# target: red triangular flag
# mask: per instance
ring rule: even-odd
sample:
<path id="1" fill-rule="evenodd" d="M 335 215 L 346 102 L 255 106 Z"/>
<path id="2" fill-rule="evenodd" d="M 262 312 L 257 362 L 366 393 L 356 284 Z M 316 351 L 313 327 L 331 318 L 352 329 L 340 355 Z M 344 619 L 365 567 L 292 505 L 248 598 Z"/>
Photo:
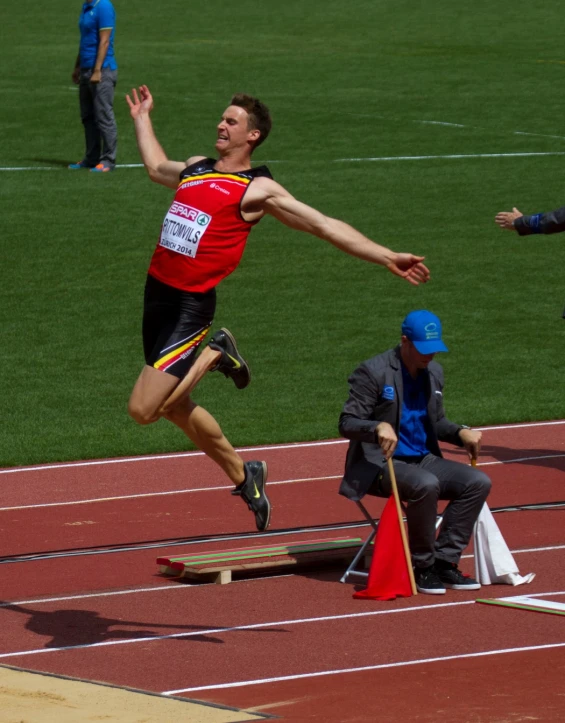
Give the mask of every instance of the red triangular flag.
<path id="1" fill-rule="evenodd" d="M 376 535 L 373 555 L 370 568 L 367 589 L 354 593 L 353 597 L 359 599 L 392 600 L 398 597 L 410 597 L 412 592 L 409 574 L 402 539 L 399 520 L 396 508 L 394 497 L 390 496 L 381 516 Z"/>

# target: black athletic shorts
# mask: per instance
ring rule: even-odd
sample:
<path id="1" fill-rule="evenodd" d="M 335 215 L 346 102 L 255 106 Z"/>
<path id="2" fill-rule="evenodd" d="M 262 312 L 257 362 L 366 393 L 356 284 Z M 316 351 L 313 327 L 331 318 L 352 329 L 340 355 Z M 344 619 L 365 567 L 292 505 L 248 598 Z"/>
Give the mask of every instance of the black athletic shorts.
<path id="1" fill-rule="evenodd" d="M 145 360 L 148 365 L 161 370 L 181 379 L 185 376 L 195 360 L 197 350 L 209 331 L 214 317 L 216 302 L 216 293 L 214 289 L 204 293 L 189 292 L 180 290 L 163 283 L 148 274 L 145 288 L 143 323 L 142 329 Z"/>

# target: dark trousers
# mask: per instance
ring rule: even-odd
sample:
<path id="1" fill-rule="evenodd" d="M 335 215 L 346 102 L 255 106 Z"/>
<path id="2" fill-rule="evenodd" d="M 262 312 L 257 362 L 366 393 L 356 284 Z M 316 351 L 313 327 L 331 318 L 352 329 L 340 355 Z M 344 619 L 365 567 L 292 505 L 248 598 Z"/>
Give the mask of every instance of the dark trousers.
<path id="1" fill-rule="evenodd" d="M 84 127 L 86 147 L 84 162 L 89 166 L 93 167 L 104 161 L 113 168 L 116 162 L 117 144 L 117 128 L 113 108 L 114 92 L 117 80 L 117 70 L 102 69 L 102 78 L 98 84 L 91 84 L 90 79 L 93 69 L 80 69 L 79 95 L 81 119 Z"/>
<path id="2" fill-rule="evenodd" d="M 400 498 L 405 503 L 410 548 L 413 562 L 416 567 L 428 567 L 437 558 L 457 564 L 463 551 L 468 544 L 477 518 L 490 491 L 491 483 L 489 477 L 476 468 L 429 454 L 419 461 L 411 462 L 392 460 Z M 387 466 L 382 475 L 369 490 L 369 494 L 386 497 L 393 493 Z M 439 500 L 449 500 L 437 538 L 435 528 Z"/>

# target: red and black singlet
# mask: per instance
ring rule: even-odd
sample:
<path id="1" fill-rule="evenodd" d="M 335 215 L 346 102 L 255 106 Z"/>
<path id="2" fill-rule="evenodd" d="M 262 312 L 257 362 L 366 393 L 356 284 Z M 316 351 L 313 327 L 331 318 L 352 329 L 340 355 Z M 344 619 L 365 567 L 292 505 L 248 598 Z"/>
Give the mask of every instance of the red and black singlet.
<path id="1" fill-rule="evenodd" d="M 246 190 L 253 179 L 261 176 L 271 178 L 269 170 L 264 166 L 233 173 L 218 172 L 214 169 L 215 159 L 205 159 L 188 166 L 180 175 L 180 182 L 173 202 L 164 219 L 159 240 L 149 267 L 149 274 L 166 284 L 178 289 L 194 292 L 206 292 L 235 270 L 241 260 L 249 232 L 255 223 L 246 222 L 241 216 L 241 203 Z"/>

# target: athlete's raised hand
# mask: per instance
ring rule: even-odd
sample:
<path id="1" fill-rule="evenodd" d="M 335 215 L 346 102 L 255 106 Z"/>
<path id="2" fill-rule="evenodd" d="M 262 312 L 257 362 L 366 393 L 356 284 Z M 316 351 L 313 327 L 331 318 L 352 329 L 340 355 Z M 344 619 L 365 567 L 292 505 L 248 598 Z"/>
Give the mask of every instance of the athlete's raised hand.
<path id="1" fill-rule="evenodd" d="M 132 98 L 130 98 L 129 94 L 125 96 L 130 109 L 131 118 L 135 119 L 144 114 L 149 114 L 152 110 L 154 105 L 152 96 L 146 84 L 139 87 L 139 96 L 136 88 L 132 88 Z"/>
<path id="2" fill-rule="evenodd" d="M 413 285 L 418 285 L 421 283 L 426 283 L 430 278 L 430 273 L 428 268 L 422 263 L 425 257 L 416 256 L 408 253 L 394 253 L 392 258 L 389 262 L 385 264 L 389 271 L 394 274 L 403 278 Z"/>

